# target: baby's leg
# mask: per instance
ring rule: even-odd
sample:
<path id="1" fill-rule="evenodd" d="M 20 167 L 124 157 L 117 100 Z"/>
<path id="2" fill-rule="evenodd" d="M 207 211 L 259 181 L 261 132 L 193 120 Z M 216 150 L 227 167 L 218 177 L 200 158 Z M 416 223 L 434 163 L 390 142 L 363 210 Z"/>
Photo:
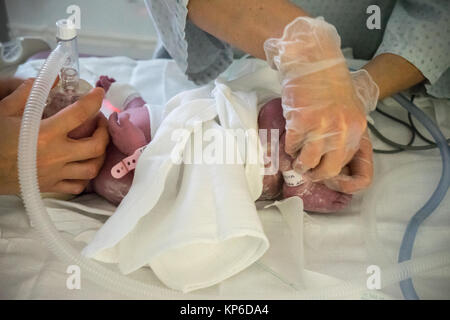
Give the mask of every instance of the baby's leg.
<path id="1" fill-rule="evenodd" d="M 350 195 L 331 190 L 322 183 L 318 182 L 313 182 L 306 180 L 303 184 L 297 185 L 291 181 L 284 181 L 283 177 L 277 178 L 282 171 L 287 177 L 290 173 L 294 174 L 291 164 L 293 159 L 284 151 L 285 135 L 285 121 L 283 115 L 281 104 L 281 99 L 274 99 L 265 105 L 261 110 L 258 120 L 259 128 L 266 129 L 275 128 L 280 130 L 281 137 L 279 143 L 279 164 L 280 172 L 276 175 L 265 176 L 263 181 L 264 185 L 262 198 L 266 200 L 277 198 L 279 191 L 278 186 L 280 180 L 284 182 L 282 188 L 282 198 L 288 198 L 294 196 L 298 196 L 303 199 L 304 206 L 304 210 L 308 211 L 325 213 L 338 211 L 348 206 L 352 198 Z M 270 151 L 270 144 L 267 146 Z"/>
<path id="2" fill-rule="evenodd" d="M 134 171 L 129 172 L 124 176 L 120 178 L 113 177 L 111 171 L 114 166 L 122 161 L 128 156 L 134 153 L 136 149 L 146 145 L 147 141 L 143 132 L 131 122 L 129 114 L 122 118 L 122 121 L 118 122 L 118 117 L 117 113 L 113 113 L 110 117 L 109 122 L 109 132 L 111 136 L 111 141 L 106 151 L 105 161 L 97 177 L 92 182 L 93 190 L 98 194 L 117 206 L 130 189 L 134 176 Z"/>
<path id="3" fill-rule="evenodd" d="M 126 106 L 121 106 L 125 110 L 118 114 L 114 112 L 109 119 L 109 132 L 111 136 L 111 141 L 107 149 L 105 161 L 103 166 L 98 176 L 93 180 L 92 185 L 94 191 L 117 206 L 130 189 L 134 175 L 134 171 L 129 172 L 123 177 L 118 179 L 113 177 L 110 170 L 118 163 L 128 156 L 134 153 L 136 149 L 146 145 L 151 141 L 150 124 L 150 117 L 144 100 L 138 96 L 126 102 Z M 115 80 L 102 75 L 96 85 L 102 87 L 107 91 L 111 90 L 111 85 Z"/>
<path id="4" fill-rule="evenodd" d="M 112 142 L 107 146 L 105 161 L 97 177 L 91 181 L 93 191 L 107 200 L 116 205 L 118 205 L 127 194 L 131 186 L 134 176 L 134 171 L 130 172 L 120 179 L 113 178 L 111 174 L 111 170 L 113 167 L 127 156 L 119 151 Z"/>
<path id="5" fill-rule="evenodd" d="M 119 101 L 123 101 L 124 105 L 116 106 L 120 109 L 125 110 L 118 114 L 113 112 L 109 119 L 109 131 L 114 144 L 121 152 L 127 155 L 131 155 L 137 149 L 149 143 L 151 139 L 150 116 L 144 100 L 135 92 L 129 92 L 134 89 L 129 86 L 121 92 L 123 84 L 117 84 L 115 79 L 105 76 L 101 76 L 95 86 L 102 87 L 107 94 L 107 96 L 111 94 L 111 90 L 117 90 L 113 94 Z M 125 94 L 130 96 L 121 96 Z"/>
<path id="6" fill-rule="evenodd" d="M 324 213 L 336 212 L 345 208 L 351 203 L 352 195 L 342 193 L 330 189 L 320 182 L 313 182 L 305 178 L 302 183 L 299 185 L 292 184 L 287 181 L 283 184 L 282 191 L 282 197 L 285 198 L 296 196 L 300 197 L 303 201 L 305 211 Z M 285 173 L 293 171 L 291 163 L 293 159 L 284 151 L 285 139 L 285 135 L 283 135 L 280 140 L 280 170 Z"/>

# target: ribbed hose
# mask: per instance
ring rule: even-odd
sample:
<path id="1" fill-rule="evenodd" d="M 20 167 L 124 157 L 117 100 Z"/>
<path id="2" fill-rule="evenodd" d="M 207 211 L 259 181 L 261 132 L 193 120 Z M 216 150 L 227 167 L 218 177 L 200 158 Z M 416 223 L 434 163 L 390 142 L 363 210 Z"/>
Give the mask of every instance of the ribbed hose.
<path id="1" fill-rule="evenodd" d="M 394 264 L 380 268 L 381 288 L 385 288 L 398 283 L 413 276 L 425 273 L 430 271 L 442 269 L 442 268 L 450 265 L 450 252 L 445 251 L 443 252 L 438 252 L 431 255 L 425 256 L 412 260 L 408 260 L 398 264 Z M 300 291 L 295 298 L 304 299 L 340 299 L 357 296 L 360 296 L 369 290 L 366 287 L 366 282 L 369 275 L 364 275 L 356 278 L 356 279 L 334 286 L 323 288 Z"/>
<path id="2" fill-rule="evenodd" d="M 22 197 L 26 209 L 33 225 L 40 233 L 53 253 L 67 263 L 78 265 L 85 276 L 91 280 L 119 293 L 131 294 L 135 297 L 166 298 L 185 297 L 176 292 L 154 286 L 146 286 L 139 282 L 122 276 L 100 265 L 81 256 L 79 252 L 66 242 L 55 228 L 41 199 L 37 176 L 36 156 L 39 128 L 42 115 L 48 95 L 59 71 L 68 55 L 59 45 L 50 55 L 43 65 L 34 83 L 24 111 L 19 139 L 18 157 L 19 179 Z"/>
<path id="3" fill-rule="evenodd" d="M 441 202 L 445 196 L 450 186 L 450 151 L 446 139 L 440 130 L 436 125 L 423 111 L 418 108 L 401 94 L 397 94 L 392 97 L 399 103 L 419 121 L 429 131 L 439 148 L 442 160 L 442 175 L 437 187 L 430 198 L 425 204 L 410 220 L 405 231 L 401 245 L 398 258 L 398 262 L 402 262 L 411 259 L 414 244 L 417 232 L 420 226 L 425 219 L 431 215 Z M 408 278 L 400 283 L 401 290 L 406 299 L 419 299 L 412 282 L 412 278 Z"/>
<path id="4" fill-rule="evenodd" d="M 83 277 L 121 295 L 136 298 L 171 299 L 308 299 L 334 299 L 341 298 L 366 291 L 365 284 L 365 275 L 351 281 L 335 286 L 311 290 L 307 290 L 275 296 L 270 293 L 260 293 L 244 294 L 240 296 L 232 295 L 228 296 L 222 295 L 215 296 L 195 293 L 186 294 L 152 285 L 145 284 L 120 274 L 109 269 L 92 260 L 86 259 L 61 236 L 54 226 L 41 199 L 37 176 L 36 157 L 39 128 L 40 122 L 45 104 L 52 85 L 67 55 L 59 45 L 45 62 L 34 83 L 24 111 L 19 140 L 18 160 L 19 174 L 19 179 L 23 201 L 31 222 L 38 231 L 47 244 L 50 250 L 62 261 L 79 266 Z M 416 261 L 406 261 L 397 265 L 393 265 L 382 270 L 383 280 L 381 286 L 385 287 L 418 274 L 441 268 L 450 264 L 450 253 L 444 253 L 432 258 L 421 258 Z"/>

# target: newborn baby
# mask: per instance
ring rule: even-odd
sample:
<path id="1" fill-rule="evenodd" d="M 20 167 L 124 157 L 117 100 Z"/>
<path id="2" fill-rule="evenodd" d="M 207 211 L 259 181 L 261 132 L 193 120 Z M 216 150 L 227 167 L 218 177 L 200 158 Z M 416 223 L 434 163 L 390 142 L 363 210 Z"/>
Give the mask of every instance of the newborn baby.
<path id="1" fill-rule="evenodd" d="M 109 119 L 109 132 L 112 140 L 107 148 L 105 162 L 99 174 L 92 182 L 90 189 L 111 202 L 118 205 L 130 189 L 134 175 L 134 169 L 138 157 L 143 148 L 151 141 L 150 113 L 144 100 L 139 96 L 132 96 L 125 100 L 123 111 L 118 114 L 114 112 Z M 258 121 L 259 129 L 267 129 L 268 134 L 267 143 L 264 147 L 267 151 L 267 156 L 270 157 L 270 129 L 278 129 L 280 134 L 279 145 L 279 170 L 276 174 L 263 176 L 263 190 L 260 200 L 272 200 L 298 196 L 303 199 L 305 211 L 318 212 L 334 212 L 343 209 L 350 203 L 352 196 L 331 190 L 321 183 L 301 179 L 292 169 L 291 163 L 293 159 L 284 152 L 285 124 L 281 104 L 281 99 L 274 99 L 265 104 L 260 111 Z M 115 80 L 102 75 L 96 85 L 107 91 Z M 267 162 L 266 167 L 271 165 Z"/>

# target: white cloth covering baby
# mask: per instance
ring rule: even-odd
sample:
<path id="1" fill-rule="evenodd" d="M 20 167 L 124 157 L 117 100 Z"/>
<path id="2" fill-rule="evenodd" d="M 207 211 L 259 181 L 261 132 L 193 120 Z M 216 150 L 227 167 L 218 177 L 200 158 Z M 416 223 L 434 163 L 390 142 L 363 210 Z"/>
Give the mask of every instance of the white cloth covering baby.
<path id="1" fill-rule="evenodd" d="M 242 150 L 256 151 L 259 161 L 250 163 L 244 154 L 244 164 L 188 163 L 174 161 L 174 152 L 180 151 L 186 160 L 198 132 L 213 129 L 223 137 L 227 135 L 227 129 L 257 130 L 258 104 L 274 95 L 278 88 L 271 90 L 258 88 L 258 75 L 253 74 L 251 83 L 244 77 L 234 81 L 217 80 L 214 84 L 180 93 L 171 99 L 165 106 L 162 121 L 152 141 L 139 159 L 131 189 L 115 212 L 96 234 L 94 238 L 83 251 L 84 255 L 104 262 L 117 263 L 124 275 L 148 265 L 165 285 L 171 288 L 187 292 L 216 284 L 238 273 L 259 259 L 270 246 L 265 235 L 254 202 L 261 194 L 262 186 L 260 143 L 258 139 L 248 139 L 245 146 L 237 142 L 237 148 L 242 156 Z M 208 144 L 203 142 L 202 152 L 206 151 Z M 231 88 L 244 88 L 244 91 L 235 91 Z M 269 73 L 273 72 L 266 68 L 260 72 Z M 182 131 L 185 135 L 176 135 Z"/>

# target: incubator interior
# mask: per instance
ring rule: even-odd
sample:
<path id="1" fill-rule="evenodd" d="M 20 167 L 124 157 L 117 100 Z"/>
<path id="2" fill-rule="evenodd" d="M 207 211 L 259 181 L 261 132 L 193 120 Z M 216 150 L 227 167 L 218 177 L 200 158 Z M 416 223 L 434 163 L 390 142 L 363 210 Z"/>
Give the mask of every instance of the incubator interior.
<path id="1" fill-rule="evenodd" d="M 219 283 L 183 291 L 171 289 L 155 263 L 124 274 L 121 266 L 111 262 L 126 242 L 109 246 L 95 258 L 87 258 L 82 252 L 118 208 L 95 194 L 84 194 L 71 200 L 41 194 L 38 187 L 36 163 L 36 147 L 40 120 L 51 116 L 79 99 L 92 89 L 101 75 L 113 76 L 118 82 L 132 85 L 146 101 L 162 113 L 180 101 L 198 95 L 196 103 L 203 103 L 207 98 L 213 100 L 198 117 L 186 118 L 184 125 L 194 123 L 190 129 L 194 131 L 199 121 L 206 122 L 230 111 L 228 120 L 240 117 L 238 102 L 250 101 L 254 95 L 264 102 L 279 89 L 276 75 L 263 61 L 245 57 L 236 60 L 205 93 L 182 96 L 183 92 L 201 88 L 188 80 L 172 59 L 140 59 L 144 53 L 155 50 L 157 33 L 143 15 L 146 11 L 144 5 L 120 0 L 116 6 L 124 8 L 124 16 L 135 17 L 112 27 L 122 28 L 123 34 L 102 38 L 94 32 L 97 22 L 90 22 L 85 31 L 78 34 L 64 19 L 57 23 L 56 40 L 29 38 L 20 39 L 21 52 L 13 62 L 2 60 L 0 74 L 36 78 L 24 112 L 19 141 L 19 175 L 22 197 L 0 196 L 0 288 L 0 298 L 61 298 L 211 299 L 401 299 L 405 298 L 450 299 L 450 199 L 447 191 L 450 181 L 450 149 L 446 140 L 450 135 L 450 101 L 421 95 L 412 104 L 404 95 L 379 101 L 379 107 L 406 121 L 409 111 L 420 130 L 440 147 L 424 152 L 404 152 L 390 155 L 378 154 L 374 155 L 375 175 L 373 184 L 367 191 L 354 195 L 351 205 L 337 214 L 316 214 L 305 212 L 300 198 L 271 202 L 257 202 L 255 208 L 263 236 L 249 234 L 247 244 L 261 250 L 267 244 L 267 250 L 254 262 Z M 370 121 L 382 132 L 398 141 L 407 140 L 407 132 L 390 120 L 373 111 Z M 13 34 L 33 29 L 11 16 L 24 14 L 18 2 L 6 1 Z M 78 266 L 83 274 L 83 290 L 67 290 L 65 280 L 70 266 Z M 353 58 L 351 51 L 346 51 L 347 64 L 353 69 L 359 69 L 365 62 Z M 82 138 L 86 131 L 92 133 L 95 125 L 91 120 L 83 129 L 71 133 L 73 138 Z M 106 117 L 116 108 L 105 98 L 101 110 Z M 52 49 L 47 58 L 27 59 L 47 47 Z M 36 1 L 43 5 L 67 6 L 67 1 L 43 1 Z M 387 148 L 381 140 L 371 133 L 374 148 Z M 189 252 L 183 247 L 172 252 L 178 257 Z M 210 250 L 211 242 L 198 247 L 200 252 Z M 55 22 L 59 17 L 49 13 L 46 21 Z M 370 282 L 378 271 L 381 275 L 381 281 Z M 245 97 L 241 92 L 251 87 L 254 92 Z M 191 260 L 201 255 L 195 250 L 191 250 Z M 192 206 L 188 211 L 195 212 L 195 202 L 185 201 Z M 98 4 L 82 3 L 95 9 Z M 188 259 L 179 266 L 190 266 Z M 117 45 L 118 40 L 124 40 L 124 45 Z M 172 261 L 171 252 L 165 259 Z M 189 173 L 186 167 L 180 175 Z M 134 29 L 141 30 L 132 37 Z M 301 177 L 291 176 L 297 182 Z M 181 94 L 180 99 L 170 99 Z"/>

